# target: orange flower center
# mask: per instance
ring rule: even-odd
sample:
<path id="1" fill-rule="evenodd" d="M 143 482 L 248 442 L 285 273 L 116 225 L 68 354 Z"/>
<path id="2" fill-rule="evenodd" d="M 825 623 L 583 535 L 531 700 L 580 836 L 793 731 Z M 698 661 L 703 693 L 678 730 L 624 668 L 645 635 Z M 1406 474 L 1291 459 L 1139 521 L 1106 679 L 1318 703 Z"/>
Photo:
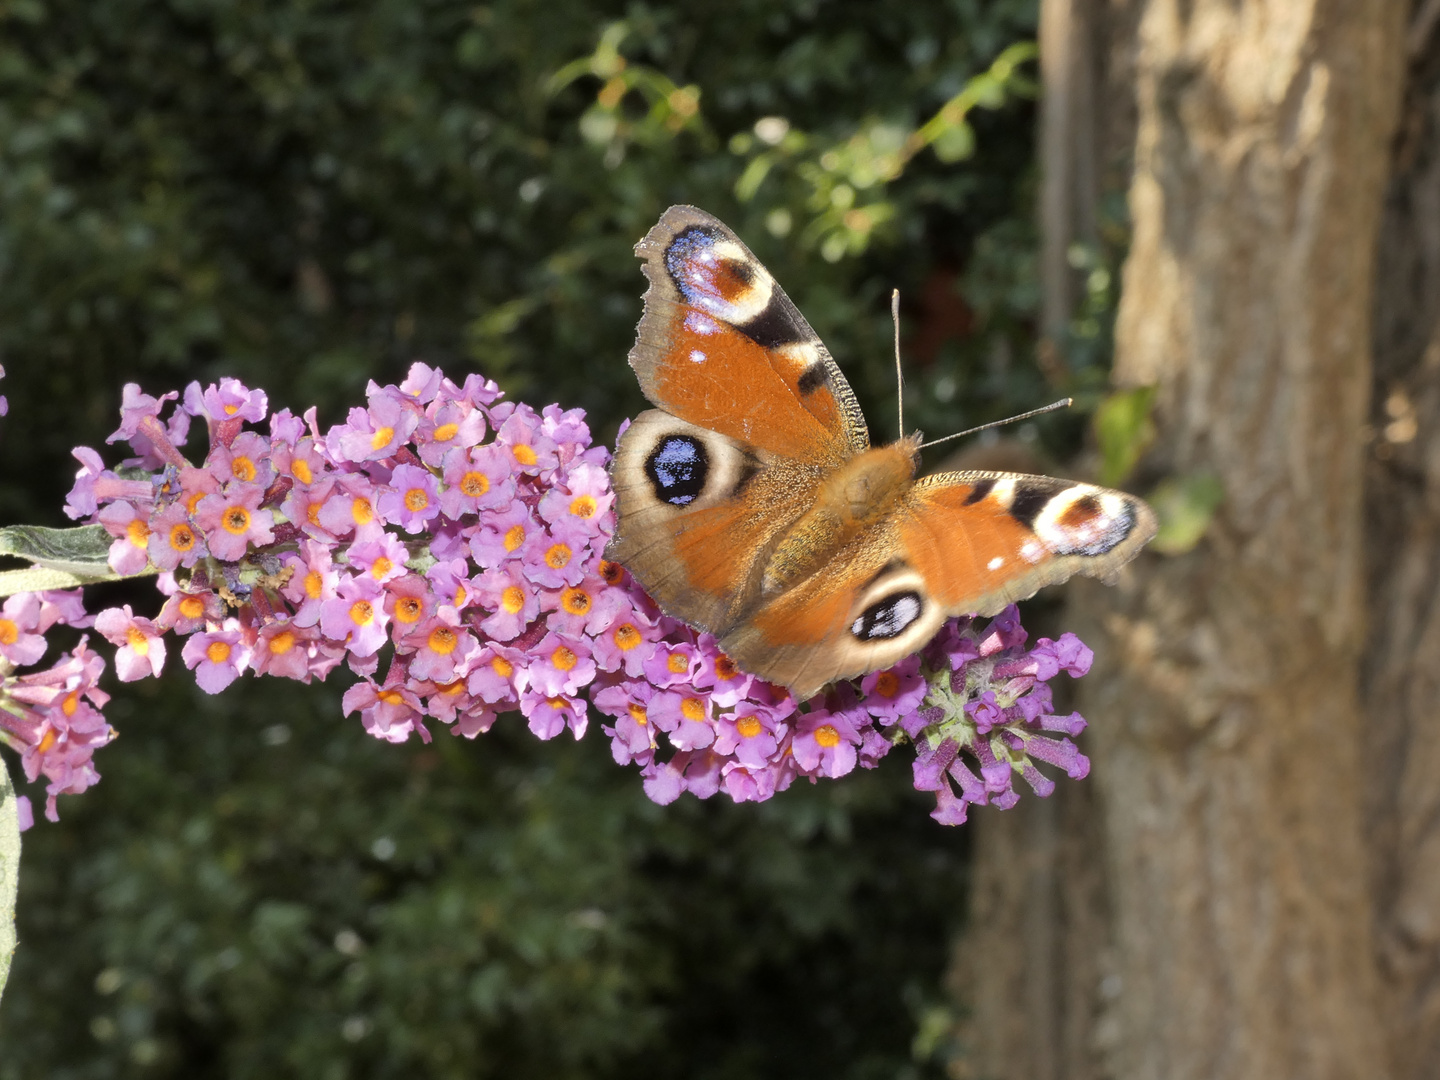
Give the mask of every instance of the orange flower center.
<path id="1" fill-rule="evenodd" d="M 195 536 L 193 531 L 186 523 L 178 523 L 170 529 L 169 542 L 173 550 L 183 553 L 193 549 L 195 542 Z"/>
<path id="2" fill-rule="evenodd" d="M 181 614 L 188 619 L 197 619 L 205 612 L 205 602 L 198 596 L 191 595 L 183 597 L 178 606 Z"/>
<path id="3" fill-rule="evenodd" d="M 396 690 L 387 688 L 377 691 L 376 697 L 381 702 L 391 706 L 402 704 L 404 700 L 402 694 Z"/>
<path id="4" fill-rule="evenodd" d="M 145 547 L 148 541 L 150 531 L 147 524 L 144 520 L 138 518 L 133 520 L 127 525 L 126 532 L 127 539 L 136 547 Z"/>
<path id="5" fill-rule="evenodd" d="M 128 647 L 138 655 L 143 656 L 147 655 L 150 647 L 150 642 L 146 635 L 139 628 L 132 626 L 126 629 L 126 642 Z"/>
<path id="6" fill-rule="evenodd" d="M 310 484 L 313 479 L 313 473 L 307 462 L 303 459 L 293 459 L 291 465 L 291 472 L 292 476 L 303 484 Z"/>
<path id="7" fill-rule="evenodd" d="M 454 651 L 458 644 L 458 638 L 453 629 L 447 626 L 440 626 L 433 629 L 427 640 L 427 645 L 431 650 L 440 655 L 448 655 Z"/>
<path id="8" fill-rule="evenodd" d="M 516 614 L 523 609 L 525 601 L 525 594 L 521 588 L 512 585 L 506 588 L 502 594 L 501 602 L 503 610 L 510 614 Z"/>
<path id="9" fill-rule="evenodd" d="M 562 606 L 565 611 L 573 615 L 581 615 L 587 613 L 591 606 L 591 599 L 588 593 L 580 588 L 567 588 L 562 593 Z"/>
<path id="10" fill-rule="evenodd" d="M 452 440 L 458 432 L 458 424 L 452 422 L 441 425 L 435 429 L 432 435 L 432 441 L 443 443 Z"/>
<path id="11" fill-rule="evenodd" d="M 628 706 L 628 712 L 632 719 L 638 724 L 643 726 L 648 723 L 647 713 L 645 707 L 639 703 L 632 702 Z"/>
<path id="12" fill-rule="evenodd" d="M 505 658 L 497 655 L 492 658 L 491 663 L 492 670 L 500 677 L 508 679 L 513 674 L 513 665 Z"/>
<path id="13" fill-rule="evenodd" d="M 735 725 L 737 732 L 744 738 L 752 738 L 762 731 L 763 725 L 754 715 L 742 717 Z"/>
<path id="14" fill-rule="evenodd" d="M 814 736 L 817 743 L 824 748 L 832 748 L 838 745 L 842 739 L 838 731 L 833 725 L 825 724 L 816 729 Z"/>
<path id="15" fill-rule="evenodd" d="M 490 483 L 486 474 L 476 471 L 470 471 L 463 475 L 458 485 L 463 494 L 468 497 L 477 498 L 487 493 L 490 487 Z"/>
<path id="16" fill-rule="evenodd" d="M 428 493 L 424 488 L 413 488 L 407 490 L 404 499 L 405 507 L 412 512 L 418 512 L 428 508 L 430 501 Z"/>
<path id="17" fill-rule="evenodd" d="M 357 626 L 367 626 L 374 620 L 374 610 L 372 604 L 365 600 L 359 600 L 352 604 L 349 613 L 352 620 Z"/>
<path id="18" fill-rule="evenodd" d="M 736 678 L 740 673 L 734 662 L 727 656 L 722 654 L 717 657 L 715 664 L 716 676 L 718 680 L 725 681 Z"/>
<path id="19" fill-rule="evenodd" d="M 245 482 L 253 482 L 257 473 L 255 465 L 249 458 L 241 456 L 232 459 L 232 474 L 238 479 Z"/>
<path id="20" fill-rule="evenodd" d="M 553 569 L 560 569 L 565 567 L 569 562 L 572 556 L 572 550 L 568 545 L 560 543 L 551 546 L 546 552 L 545 559 L 546 564 Z"/>
<path id="21" fill-rule="evenodd" d="M 286 655 L 294 646 L 297 640 L 294 632 L 287 629 L 278 632 L 269 639 L 268 648 L 271 654 L 277 656 Z"/>
<path id="22" fill-rule="evenodd" d="M 569 511 L 572 515 L 585 519 L 589 519 L 597 512 L 597 501 L 593 496 L 583 495 L 574 499 L 570 505 Z"/>
<path id="23" fill-rule="evenodd" d="M 323 577 L 321 573 L 315 570 L 311 570 L 307 574 L 304 580 L 304 587 L 307 598 L 312 599 L 318 599 L 321 595 L 323 583 Z"/>
<path id="24" fill-rule="evenodd" d="M 551 661 L 554 667 L 561 671 L 572 671 L 578 663 L 578 656 L 567 647 L 562 645 L 556 648 L 552 654 Z"/>
<path id="25" fill-rule="evenodd" d="M 0 645 L 12 645 L 18 640 L 19 630 L 18 625 L 12 620 L 5 618 L 0 618 Z"/>
<path id="26" fill-rule="evenodd" d="M 374 510 L 369 500 L 363 497 L 357 496 L 352 500 L 352 518 L 355 523 L 361 525 L 368 524 L 374 517 Z"/>
<path id="27" fill-rule="evenodd" d="M 531 446 L 524 444 L 516 444 L 511 447 L 514 459 L 520 464 L 524 466 L 529 466 L 534 465 L 537 461 L 537 456 Z"/>
<path id="28" fill-rule="evenodd" d="M 372 577 L 377 581 L 382 579 L 391 572 L 394 564 L 386 556 L 378 556 L 372 564 L 371 571 Z"/>
<path id="29" fill-rule="evenodd" d="M 376 430 L 372 437 L 372 449 L 377 451 L 388 445 L 393 439 L 395 434 L 393 427 L 387 426 L 382 426 Z"/>
<path id="30" fill-rule="evenodd" d="M 242 535 L 248 531 L 251 521 L 251 517 L 248 511 L 243 507 L 229 507 L 224 513 L 221 520 L 223 528 L 233 535 Z"/>
<path id="31" fill-rule="evenodd" d="M 627 652 L 639 645 L 642 639 L 638 629 L 631 624 L 627 623 L 618 626 L 614 629 L 612 637 L 617 647 L 623 652 Z"/>
<path id="32" fill-rule="evenodd" d="M 232 648 L 227 642 L 216 640 L 207 644 L 206 653 L 207 659 L 216 664 L 224 663 L 230 656 Z"/>
<path id="33" fill-rule="evenodd" d="M 706 715 L 705 705 L 699 698 L 687 697 L 681 701 L 681 713 L 687 720 L 696 721 L 705 719 Z"/>
<path id="34" fill-rule="evenodd" d="M 518 548 L 524 541 L 526 533 L 523 525 L 515 524 L 506 533 L 503 541 L 506 552 L 512 552 Z"/>
<path id="35" fill-rule="evenodd" d="M 599 567 L 599 572 L 602 578 L 607 584 L 614 585 L 618 584 L 623 577 L 624 569 L 617 564 L 607 560 L 602 560 Z"/>
<path id="36" fill-rule="evenodd" d="M 407 624 L 412 624 L 417 621 L 423 613 L 423 603 L 419 598 L 411 596 L 403 596 L 396 601 L 394 612 L 397 621 Z"/>
<path id="37" fill-rule="evenodd" d="M 682 653 L 678 652 L 672 652 L 669 657 L 667 663 L 668 670 L 674 674 L 681 674 L 687 672 L 689 667 L 689 657 Z"/>
<path id="38" fill-rule="evenodd" d="M 886 671 L 880 673 L 877 677 L 874 687 L 875 692 L 888 699 L 894 698 L 900 689 L 900 680 L 894 672 Z"/>

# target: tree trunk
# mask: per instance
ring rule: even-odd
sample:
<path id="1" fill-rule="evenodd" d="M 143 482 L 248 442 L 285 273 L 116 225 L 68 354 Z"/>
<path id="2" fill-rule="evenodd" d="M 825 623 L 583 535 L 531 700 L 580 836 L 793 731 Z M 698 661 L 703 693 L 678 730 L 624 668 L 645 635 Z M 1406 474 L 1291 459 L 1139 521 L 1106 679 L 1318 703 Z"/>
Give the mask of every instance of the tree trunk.
<path id="1" fill-rule="evenodd" d="M 1094 770 L 1090 795 L 1004 824 L 978 813 L 975 931 L 960 947 L 957 972 L 971 1016 L 961 1033 L 970 1054 L 959 1073 L 983 1077 L 1386 1077 L 1390 1065 L 1375 958 L 1363 783 L 1376 758 L 1362 737 L 1358 684 L 1365 630 L 1362 504 L 1375 244 L 1404 54 L 1404 5 L 1395 0 L 1143 0 L 1133 54 L 1138 126 L 1130 204 L 1134 228 L 1117 327 L 1116 381 L 1157 387 L 1159 439 L 1146 464 L 1152 478 L 1214 473 L 1226 496 L 1202 545 L 1180 558 L 1142 557 L 1118 589 L 1075 588 L 1071 625 L 1096 648 L 1097 666 L 1080 688 Z M 1030 934 L 1049 912 L 1049 937 Z"/>
<path id="2" fill-rule="evenodd" d="M 1361 683 L 1370 743 L 1367 779 L 1377 936 L 1396 1077 L 1411 1080 L 1440 1077 L 1440 391 L 1440 40 L 1440 0 L 1417 4 L 1407 41 L 1411 64 L 1381 231 L 1375 307 L 1375 383 L 1366 499 L 1368 580 L 1372 614 Z"/>

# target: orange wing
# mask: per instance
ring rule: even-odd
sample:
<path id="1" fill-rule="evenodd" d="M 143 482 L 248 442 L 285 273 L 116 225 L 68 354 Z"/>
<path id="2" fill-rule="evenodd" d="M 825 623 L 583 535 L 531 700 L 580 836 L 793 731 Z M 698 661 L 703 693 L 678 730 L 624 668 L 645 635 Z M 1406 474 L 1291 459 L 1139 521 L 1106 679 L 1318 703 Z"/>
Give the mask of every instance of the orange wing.
<path id="1" fill-rule="evenodd" d="M 790 687 L 799 699 L 810 695 L 830 681 L 888 667 L 924 646 L 948 616 L 966 614 L 992 615 L 1042 588 L 1078 574 L 1110 579 L 1156 532 L 1155 515 L 1143 501 L 1122 492 L 1047 477 L 974 472 L 935 475 L 918 480 L 895 515 L 855 539 L 825 568 L 772 599 L 722 638 L 721 647 L 745 670 Z"/>
<path id="2" fill-rule="evenodd" d="M 733 233 L 717 219 L 691 206 L 672 206 L 636 247 L 650 285 L 630 362 L 648 399 L 661 409 L 692 424 L 783 458 L 814 465 L 836 465 L 869 446 L 863 417 L 850 387 L 820 340 L 765 268 Z"/>

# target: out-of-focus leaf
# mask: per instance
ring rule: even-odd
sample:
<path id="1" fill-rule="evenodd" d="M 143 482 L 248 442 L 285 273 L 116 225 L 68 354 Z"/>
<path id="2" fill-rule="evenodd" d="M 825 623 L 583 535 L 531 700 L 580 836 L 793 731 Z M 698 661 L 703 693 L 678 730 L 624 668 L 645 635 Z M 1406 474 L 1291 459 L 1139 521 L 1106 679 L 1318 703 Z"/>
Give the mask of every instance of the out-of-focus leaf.
<path id="1" fill-rule="evenodd" d="M 1151 413 L 1155 392 L 1155 387 L 1139 387 L 1115 391 L 1103 400 L 1095 412 L 1093 424 L 1101 454 L 1100 482 L 1113 487 L 1123 483 L 1154 439 L 1156 432 Z"/>
<path id="2" fill-rule="evenodd" d="M 1213 474 L 1201 473 L 1188 476 L 1169 478 L 1147 496 L 1159 519 L 1159 529 L 1150 547 L 1164 555 L 1180 555 L 1192 550 L 1204 536 L 1217 510 L 1224 500 L 1224 489 L 1221 480 Z"/>

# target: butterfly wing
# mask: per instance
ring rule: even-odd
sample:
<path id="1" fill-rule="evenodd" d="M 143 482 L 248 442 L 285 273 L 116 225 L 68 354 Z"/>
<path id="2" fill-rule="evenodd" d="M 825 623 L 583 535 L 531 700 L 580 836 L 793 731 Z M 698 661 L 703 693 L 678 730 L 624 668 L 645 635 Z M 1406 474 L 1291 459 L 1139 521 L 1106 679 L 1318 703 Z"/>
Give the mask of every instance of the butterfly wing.
<path id="1" fill-rule="evenodd" d="M 762 568 L 779 537 L 810 505 L 824 469 L 787 459 L 657 410 L 649 410 L 636 417 L 619 442 L 612 468 L 612 483 L 616 493 L 617 529 L 605 556 L 627 568 L 665 612 L 720 636 L 756 605 Z"/>
<path id="2" fill-rule="evenodd" d="M 696 208 L 671 207 L 636 247 L 650 284 L 630 361 L 646 397 L 659 408 L 642 414 L 621 437 L 611 473 L 617 496 L 617 530 L 606 556 L 626 567 L 666 612 L 719 635 L 755 606 L 760 570 L 778 535 L 807 510 L 825 473 L 868 447 L 868 434 L 855 396 L 823 344 L 765 268 L 727 226 Z"/>
<path id="3" fill-rule="evenodd" d="M 695 207 L 672 206 L 635 248 L 650 284 L 630 361 L 646 397 L 656 406 L 692 424 L 792 460 L 835 465 L 868 447 L 868 436 L 858 401 L 825 346 L 761 263 L 724 224 Z"/>
<path id="4" fill-rule="evenodd" d="M 1156 532 L 1155 515 L 1143 501 L 1119 491 L 1045 477 L 1000 473 L 968 472 L 933 475 L 917 481 L 896 513 L 852 542 L 831 565 L 765 604 L 721 640 L 721 647 L 744 669 L 791 688 L 797 698 L 808 697 L 830 681 L 888 667 L 924 646 L 948 616 L 963 614 L 993 615 L 1041 588 L 1079 574 L 1110 579 Z"/>

